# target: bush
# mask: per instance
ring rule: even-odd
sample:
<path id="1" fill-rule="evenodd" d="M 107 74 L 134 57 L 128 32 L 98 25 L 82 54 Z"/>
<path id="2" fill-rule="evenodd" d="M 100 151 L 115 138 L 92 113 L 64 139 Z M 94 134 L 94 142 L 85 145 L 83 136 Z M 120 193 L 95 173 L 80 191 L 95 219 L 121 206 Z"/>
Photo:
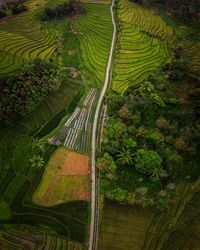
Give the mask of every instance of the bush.
<path id="1" fill-rule="evenodd" d="M 5 12 L 1 11 L 0 12 L 0 19 L 6 17 L 7 16 Z"/>
<path id="2" fill-rule="evenodd" d="M 27 10 L 26 6 L 22 5 L 24 4 L 19 4 L 18 3 L 14 4 L 14 6 L 12 8 L 12 14 L 14 15 L 18 14 Z"/>
<path id="3" fill-rule="evenodd" d="M 140 172 L 145 174 L 150 175 L 153 180 L 159 180 L 159 179 L 163 172 L 163 170 L 161 166 L 162 164 L 162 159 L 155 151 L 151 150 L 139 149 L 138 151 L 137 149 L 136 155 L 134 159 L 135 163 L 135 168 Z"/>
<path id="4" fill-rule="evenodd" d="M 41 16 L 41 20 L 44 21 L 51 19 L 59 19 L 69 15 L 70 14 L 74 11 L 74 8 L 72 3 L 71 2 L 67 3 L 67 2 L 61 5 L 59 5 L 53 9 L 47 8 L 46 8 L 44 12 Z"/>
<path id="5" fill-rule="evenodd" d="M 127 195 L 127 190 L 122 189 L 119 187 L 116 188 L 109 192 L 107 192 L 106 196 L 110 199 L 115 200 L 122 203 L 126 201 Z"/>

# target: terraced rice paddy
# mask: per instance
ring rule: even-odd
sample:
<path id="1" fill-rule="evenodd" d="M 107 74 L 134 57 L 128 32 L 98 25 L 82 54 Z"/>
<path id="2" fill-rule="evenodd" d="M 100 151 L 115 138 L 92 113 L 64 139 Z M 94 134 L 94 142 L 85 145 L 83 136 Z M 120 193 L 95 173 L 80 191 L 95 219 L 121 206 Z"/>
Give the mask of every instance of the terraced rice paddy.
<path id="1" fill-rule="evenodd" d="M 80 87 L 80 84 L 74 81 L 72 82 L 68 80 L 68 82 L 63 84 L 59 90 L 57 91 L 51 96 L 42 104 L 41 108 L 37 110 L 32 114 L 30 116 L 19 122 L 19 126 L 21 126 L 21 129 L 29 131 L 37 131 L 41 130 L 43 126 L 44 126 L 54 117 L 60 112 L 64 109 L 68 107 L 69 104 L 72 100 L 75 94 L 79 91 Z"/>
<path id="2" fill-rule="evenodd" d="M 49 206 L 54 206 L 65 202 L 81 200 L 88 201 L 90 196 L 90 188 L 89 165 L 90 160 L 88 156 L 79 154 L 69 150 L 61 146 L 52 156 L 48 163 L 44 172 L 42 180 L 36 191 L 33 196 L 33 202 L 38 205 Z"/>
<path id="3" fill-rule="evenodd" d="M 86 14 L 77 19 L 74 25 L 75 30 L 78 32 L 80 40 L 80 47 L 82 62 L 83 69 L 83 73 L 86 79 L 94 86 L 101 86 L 103 82 L 105 75 L 105 71 L 108 59 L 109 52 L 111 43 L 112 33 L 112 27 L 110 11 L 110 5 L 104 4 L 97 4 L 89 3 L 84 5 L 87 12 Z"/>
<path id="4" fill-rule="evenodd" d="M 66 249 L 81 250 L 85 249 L 84 246 L 76 242 L 71 241 L 67 238 L 61 237 L 57 237 L 53 235 L 47 234 L 37 233 L 33 231 L 31 231 L 29 226 L 27 229 L 25 225 L 22 230 L 5 230 L 0 231 L 0 248 L 3 250 L 9 249 L 9 250 L 13 249 L 18 250 L 26 249 L 35 250 L 46 249 L 59 250 Z"/>
<path id="5" fill-rule="evenodd" d="M 95 3 L 106 4 L 110 4 L 111 2 L 111 0 L 83 0 L 80 2 L 87 3 Z"/>
<path id="6" fill-rule="evenodd" d="M 92 117 L 95 105 L 95 101 L 97 97 L 97 92 L 95 88 L 91 88 L 86 97 L 82 98 L 82 99 L 79 104 L 76 108 L 73 113 L 69 118 L 64 125 L 64 127 L 54 136 L 50 139 L 50 142 L 59 145 L 63 145 L 68 148 L 73 149 L 79 152 L 85 153 L 89 153 L 90 151 L 90 138 L 92 123 Z"/>
<path id="7" fill-rule="evenodd" d="M 38 171 L 31 169 L 29 165 L 24 166 L 26 167 L 20 168 L 20 167 L 15 170 L 9 166 L 5 169 L 1 169 L 0 194 L 1 203 L 0 204 L 0 222 L 3 226 L 6 223 L 18 224 L 20 221 L 20 224 L 34 224 L 35 222 L 39 222 L 43 225 L 52 228 L 54 232 L 63 236 L 68 237 L 74 240 L 81 242 L 85 241 L 88 216 L 88 206 L 87 202 L 83 200 L 79 200 L 67 202 L 54 206 L 48 207 L 48 209 L 44 206 L 38 206 L 32 203 L 32 197 L 35 190 L 40 183 L 41 177 L 43 170 Z M 9 214 L 5 216 L 2 207 L 2 201 L 9 208 L 5 211 Z M 50 155 L 54 152 L 55 148 L 48 146 L 48 155 Z"/>
<path id="8" fill-rule="evenodd" d="M 200 44 L 198 43 L 190 42 L 186 42 L 186 43 L 183 47 L 184 53 L 187 58 L 188 58 L 189 68 L 189 72 L 190 72 L 196 75 L 200 76 Z"/>
<path id="9" fill-rule="evenodd" d="M 199 235 L 195 230 L 199 231 L 199 227 L 198 222 L 200 218 L 200 212 L 199 208 L 200 200 L 199 190 L 200 186 L 200 179 L 194 183 L 187 183 L 187 185 L 184 183 L 180 183 L 177 188 L 178 198 L 176 203 L 167 211 L 158 215 L 154 214 L 152 222 L 148 230 L 148 234 L 146 235 L 146 239 L 144 243 L 144 249 L 156 249 L 154 250 L 162 249 L 194 249 L 192 250 L 198 249 L 200 241 Z M 192 243 L 189 248 L 186 247 L 191 243 Z M 156 232 L 152 235 L 151 232 Z"/>
<path id="10" fill-rule="evenodd" d="M 118 11 L 119 19 L 123 22 L 125 22 L 130 23 L 135 25 L 142 31 L 144 31 L 167 42 L 172 42 L 175 38 L 173 31 L 169 26 L 167 26 L 160 16 L 156 15 L 153 10 L 145 9 L 142 7 L 128 0 L 120 0 L 118 6 Z"/>
<path id="11" fill-rule="evenodd" d="M 118 35 L 118 39 L 114 64 L 113 76 L 112 89 L 118 93 L 123 94 L 129 86 L 136 85 L 146 79 L 151 74 L 160 66 L 170 61 L 170 55 L 168 49 L 167 43 L 166 43 L 143 32 L 140 26 L 130 18 L 125 19 L 121 13 L 125 11 L 126 5 L 132 4 L 132 3 L 120 1 L 119 4 L 119 22 L 120 30 Z M 143 21 L 143 15 L 144 13 L 139 12 Z M 140 8 L 133 4 L 132 8 Z M 149 18 L 153 18 L 151 14 L 149 12 Z"/>
<path id="12" fill-rule="evenodd" d="M 180 249 L 186 250 L 190 249 L 195 250 L 199 249 L 200 241 L 199 235 L 200 227 L 199 229 L 200 213 L 200 180 L 198 180 L 194 183 L 179 183 L 177 187 L 177 200 L 168 210 L 162 211 L 141 208 L 136 206 L 125 206 L 106 200 L 104 205 L 102 221 L 100 226 L 99 245 L 99 250 L 110 250 L 114 249 L 125 250 L 161 250 L 159 249 L 168 250 Z"/>
<path id="13" fill-rule="evenodd" d="M 48 27 L 40 24 L 38 16 L 42 9 L 41 6 L 47 2 L 44 1 L 35 5 L 35 10 L 32 5 L 34 1 L 30 1 L 28 5 L 31 9 L 13 18 L 0 22 L 0 59 L 1 57 L 0 66 L 0 75 L 11 73 L 18 68 L 19 68 L 22 63 L 33 59 L 37 57 L 43 58 L 48 61 L 51 57 L 53 53 L 57 48 L 59 44 L 58 39 L 59 33 L 54 29 L 48 29 Z"/>

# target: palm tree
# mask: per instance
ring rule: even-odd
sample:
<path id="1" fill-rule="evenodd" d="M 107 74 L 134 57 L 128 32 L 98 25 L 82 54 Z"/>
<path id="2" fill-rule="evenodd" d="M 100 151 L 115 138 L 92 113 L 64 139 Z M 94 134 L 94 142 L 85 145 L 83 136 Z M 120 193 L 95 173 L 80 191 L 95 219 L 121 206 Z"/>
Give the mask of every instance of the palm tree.
<path id="1" fill-rule="evenodd" d="M 46 142 L 44 140 L 36 139 L 35 140 L 35 145 L 34 143 L 35 148 L 37 148 L 43 152 L 45 151 L 45 146 Z"/>
<path id="2" fill-rule="evenodd" d="M 155 167 L 149 171 L 150 175 L 150 179 L 153 181 L 157 181 L 160 180 L 161 175 L 162 177 L 163 172 L 164 172 L 162 167 L 160 165 L 159 167 Z"/>
<path id="3" fill-rule="evenodd" d="M 34 155 L 30 160 L 31 166 L 31 168 L 34 168 L 39 169 L 43 167 L 45 163 L 42 156 L 38 155 Z"/>
<path id="4" fill-rule="evenodd" d="M 129 149 L 127 149 L 123 148 L 117 155 L 118 160 L 122 165 L 131 164 L 133 163 L 133 155 Z"/>

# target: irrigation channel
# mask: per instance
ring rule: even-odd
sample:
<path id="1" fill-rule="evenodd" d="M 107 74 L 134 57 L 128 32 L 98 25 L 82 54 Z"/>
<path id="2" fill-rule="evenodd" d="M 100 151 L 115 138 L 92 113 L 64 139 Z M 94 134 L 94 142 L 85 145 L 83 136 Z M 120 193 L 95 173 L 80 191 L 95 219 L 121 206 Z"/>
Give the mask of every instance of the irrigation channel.
<path id="1" fill-rule="evenodd" d="M 103 99 L 106 93 L 106 91 L 109 85 L 110 75 L 112 62 L 113 52 L 115 46 L 116 34 L 116 25 L 115 21 L 113 7 L 114 9 L 115 0 L 112 0 L 112 4 L 110 8 L 111 15 L 112 19 L 113 29 L 113 33 L 108 62 L 106 70 L 106 76 L 105 74 L 104 84 L 100 95 L 95 113 L 93 126 L 92 135 L 92 149 L 91 156 L 92 154 L 91 169 L 92 186 L 91 193 L 91 218 L 90 231 L 89 246 L 89 250 L 96 250 L 97 248 L 98 234 L 98 230 L 99 208 L 99 194 L 98 190 L 99 188 L 98 181 L 96 173 L 96 148 L 97 130 L 99 117 L 102 105 Z"/>

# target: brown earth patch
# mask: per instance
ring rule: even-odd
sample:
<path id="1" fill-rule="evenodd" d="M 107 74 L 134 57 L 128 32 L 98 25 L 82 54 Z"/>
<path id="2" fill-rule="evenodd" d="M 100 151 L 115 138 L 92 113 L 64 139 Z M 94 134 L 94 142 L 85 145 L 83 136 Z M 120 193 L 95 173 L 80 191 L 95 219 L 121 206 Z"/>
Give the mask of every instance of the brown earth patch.
<path id="1" fill-rule="evenodd" d="M 70 175 L 76 175 L 83 176 L 88 174 L 89 170 L 89 157 L 85 155 L 82 155 L 78 153 L 74 152 L 69 152 L 66 157 L 65 160 L 62 165 L 60 170 L 57 175 L 63 175 L 61 176 Z"/>

